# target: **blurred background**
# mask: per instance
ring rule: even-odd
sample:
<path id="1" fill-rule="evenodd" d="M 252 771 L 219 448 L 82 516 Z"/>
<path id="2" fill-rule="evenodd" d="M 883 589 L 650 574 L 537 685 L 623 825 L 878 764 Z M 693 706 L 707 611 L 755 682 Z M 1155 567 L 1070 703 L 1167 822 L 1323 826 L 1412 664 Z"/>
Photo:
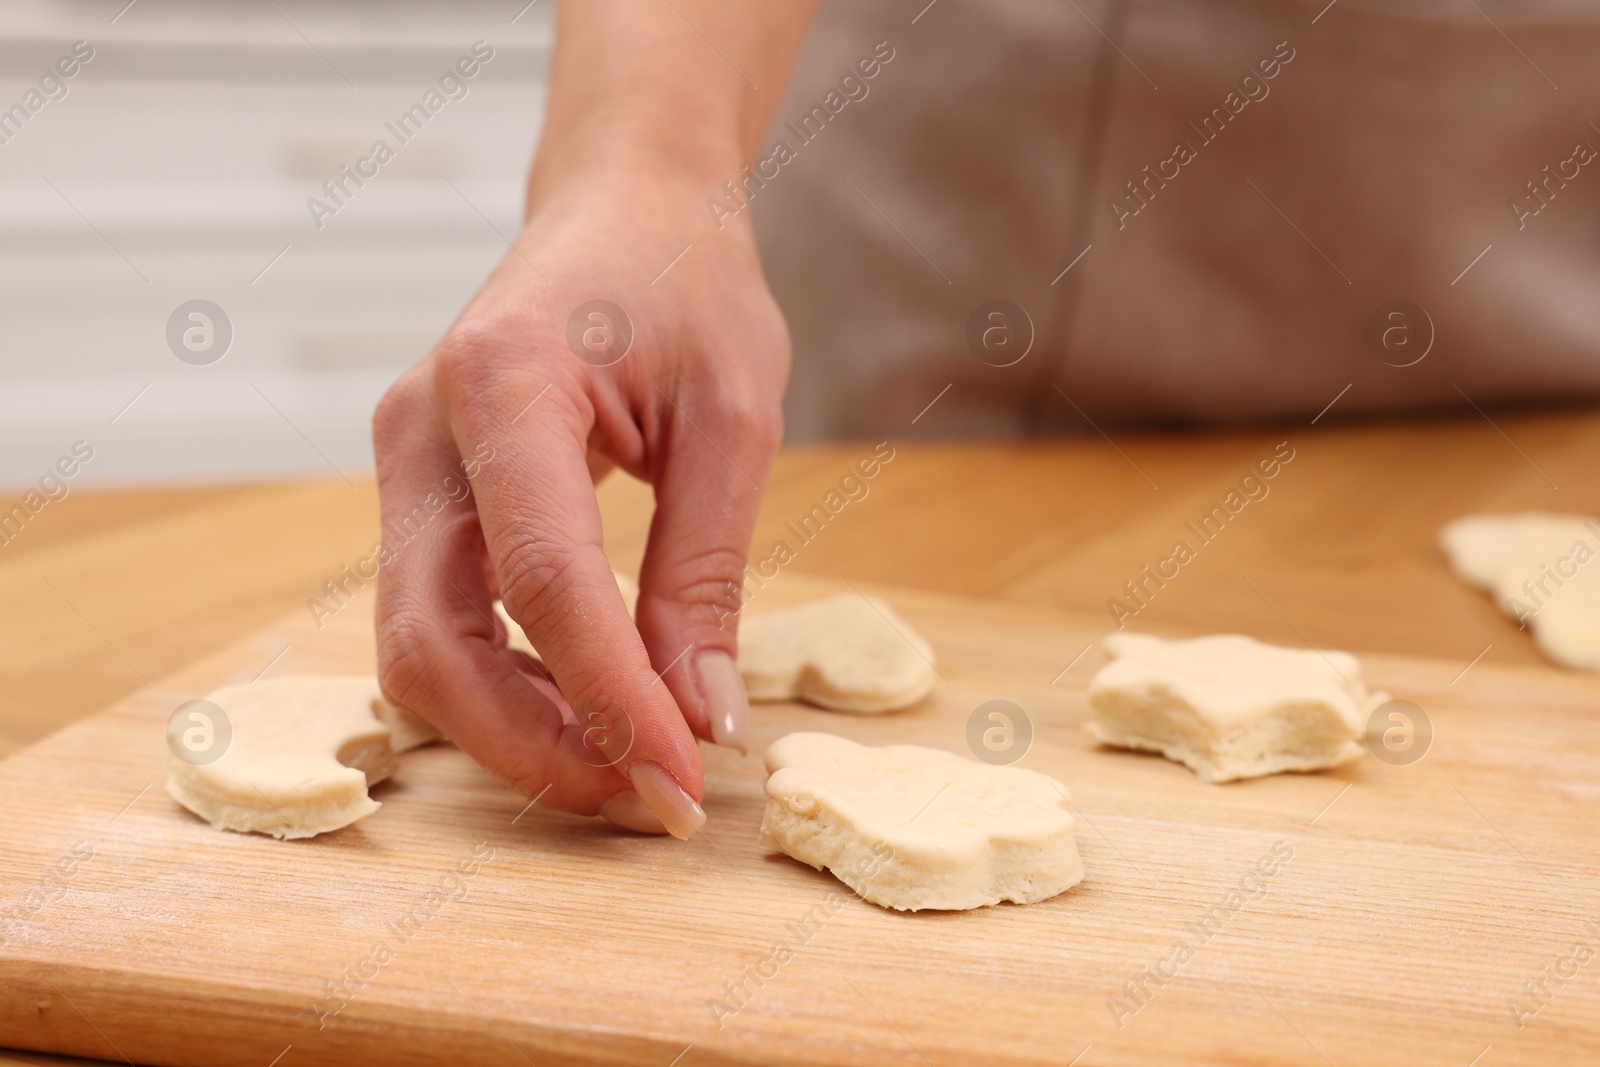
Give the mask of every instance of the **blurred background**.
<path id="1" fill-rule="evenodd" d="M 233 480 L 370 468 L 369 416 L 387 383 L 428 350 L 500 256 L 520 225 L 523 181 L 543 113 L 553 2 L 318 4 L 291 0 L 8 0 L 0 30 L 0 110 L 21 103 L 78 41 L 94 55 L 24 119 L 0 122 L 0 424 L 0 486 L 28 485 L 80 439 L 95 450 L 74 484 Z M 168 348 L 167 323 L 176 308 L 195 299 L 221 307 L 233 331 L 227 352 L 208 366 L 183 362 Z M 387 129 L 480 40 L 494 55 L 404 146 Z M 395 156 L 318 229 L 305 202 L 381 137 L 397 148 Z"/>
<path id="2" fill-rule="evenodd" d="M 1600 8 L 1572 0 L 1340 0 L 1338 7 L 1257 0 L 1206 6 L 1174 0 L 981 0 L 863 4 L 823 3 L 767 138 L 813 109 L 870 50 L 896 58 L 751 206 L 770 284 L 790 326 L 797 355 L 785 405 L 787 443 L 911 437 L 1021 438 L 1147 426 L 1209 426 L 1423 411 L 1452 412 L 1600 396 L 1599 200 L 1588 168 L 1530 225 L 1506 207 L 1600 130 L 1593 113 Z M 81 440 L 94 453 L 73 484 L 220 484 L 305 476 L 356 481 L 371 464 L 369 414 L 387 384 L 437 340 L 520 229 L 524 179 L 542 122 L 556 1 L 12 0 L 0 31 L 0 489 L 28 486 Z M 1300 56 L 1212 150 L 1125 229 L 1115 198 L 1271 49 Z M 972 350 L 970 325 L 997 296 L 1021 313 L 1027 363 Z M 1374 347 L 1397 305 L 1427 359 Z M 341 176 L 382 138 L 396 153 L 359 187 Z M 474 47 L 491 58 L 444 96 L 439 84 Z M 714 234 L 709 214 L 683 222 L 696 242 Z M 414 106 L 428 119 L 402 137 L 394 127 Z M 329 198 L 329 179 L 345 180 L 345 204 Z"/>

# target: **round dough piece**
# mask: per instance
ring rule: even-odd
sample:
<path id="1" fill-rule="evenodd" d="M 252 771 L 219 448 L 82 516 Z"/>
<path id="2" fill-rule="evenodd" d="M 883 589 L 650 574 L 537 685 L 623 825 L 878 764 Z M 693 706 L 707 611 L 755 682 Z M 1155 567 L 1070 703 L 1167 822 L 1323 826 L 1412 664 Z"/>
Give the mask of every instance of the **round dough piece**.
<path id="1" fill-rule="evenodd" d="M 834 875 L 869 902 L 894 910 L 967 910 L 1006 901 L 1028 904 L 1055 896 L 1080 882 L 1085 871 L 1074 840 L 1075 822 L 1066 788 L 1050 777 L 1021 768 L 983 764 L 937 749 L 912 745 L 869 747 L 829 733 L 801 732 L 780 737 L 766 752 L 768 802 L 761 827 L 762 844 Z"/>
<path id="2" fill-rule="evenodd" d="M 185 716 L 176 716 L 168 723 L 169 751 L 167 790 L 182 805 L 219 829 L 269 834 L 279 838 L 304 838 L 345 827 L 380 807 L 367 790 L 394 772 L 397 752 L 439 738 L 437 730 L 407 710 L 383 700 L 374 676 L 286 676 L 219 688 L 204 699 L 223 709 L 230 735 L 222 754 L 210 762 L 196 763 L 180 757 L 183 731 L 193 728 Z"/>

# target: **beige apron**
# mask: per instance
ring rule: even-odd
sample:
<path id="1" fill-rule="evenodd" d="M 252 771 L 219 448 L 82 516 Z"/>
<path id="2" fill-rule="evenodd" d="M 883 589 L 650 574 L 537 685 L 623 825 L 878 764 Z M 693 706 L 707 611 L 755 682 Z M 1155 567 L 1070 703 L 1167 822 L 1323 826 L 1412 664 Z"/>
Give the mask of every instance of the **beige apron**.
<path id="1" fill-rule="evenodd" d="M 1327 418 L 1380 411 L 1600 396 L 1600 3 L 1494 0 L 1292 3 L 1282 0 L 939 0 L 889 4 L 825 3 L 769 138 L 788 146 L 750 197 L 769 277 L 795 336 L 795 366 L 786 411 L 790 441 L 837 436 L 1030 433 L 1145 421 L 1309 420 L 1338 397 Z"/>

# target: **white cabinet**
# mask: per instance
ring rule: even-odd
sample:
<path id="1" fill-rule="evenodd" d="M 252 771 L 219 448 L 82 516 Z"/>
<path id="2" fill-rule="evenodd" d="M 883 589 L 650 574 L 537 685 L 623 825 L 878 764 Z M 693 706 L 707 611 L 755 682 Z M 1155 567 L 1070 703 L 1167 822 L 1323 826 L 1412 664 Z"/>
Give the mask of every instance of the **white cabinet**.
<path id="1" fill-rule="evenodd" d="M 0 110 L 18 102 L 77 40 L 88 41 L 95 54 L 65 86 L 0 145 L 0 486 L 27 483 L 79 438 L 96 449 L 82 481 L 214 480 L 369 468 L 368 419 L 387 382 L 427 351 L 503 252 L 520 223 L 523 179 L 543 114 L 552 2 L 504 4 L 136 3 L 112 23 L 125 0 L 109 3 L 10 4 L 0 38 Z M 200 298 L 221 307 L 233 329 L 228 352 L 207 366 L 183 361 L 168 347 L 168 319 L 179 305 Z M 306 203 L 382 139 L 395 153 L 347 196 L 318 228 Z M 419 103 L 428 119 L 402 144 L 389 126 Z M 468 79 L 452 69 L 479 42 L 494 55 Z"/>

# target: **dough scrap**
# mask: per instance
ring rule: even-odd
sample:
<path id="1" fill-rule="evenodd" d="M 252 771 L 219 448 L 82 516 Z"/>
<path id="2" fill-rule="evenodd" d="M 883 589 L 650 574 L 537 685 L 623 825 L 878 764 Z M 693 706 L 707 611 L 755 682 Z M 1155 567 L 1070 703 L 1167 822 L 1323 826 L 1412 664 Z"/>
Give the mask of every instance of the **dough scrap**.
<path id="1" fill-rule="evenodd" d="M 1085 873 L 1074 839 L 1075 822 L 1064 785 L 1042 774 L 1016 767 L 983 764 L 937 749 L 911 745 L 870 747 L 830 734 L 803 731 L 779 738 L 766 751 L 768 801 L 761 826 L 761 844 L 834 875 L 869 902 L 894 910 L 966 910 L 1008 901 L 1024 904 L 1048 899 L 1079 883 Z"/>
<path id="2" fill-rule="evenodd" d="M 1335 766 L 1359 757 L 1367 718 L 1388 696 L 1366 691 L 1359 662 L 1349 653 L 1282 648 L 1235 634 L 1172 640 L 1126 632 L 1109 634 L 1103 645 L 1112 658 L 1091 680 L 1087 691 L 1092 715 L 1085 728 L 1101 743 L 1157 752 L 1190 768 L 1204 781 L 1221 782 L 1291 771 L 1309 771 Z"/>
<path id="3" fill-rule="evenodd" d="M 881 599 L 848 593 L 745 619 L 740 624 L 738 662 L 750 701 L 802 700 L 827 709 L 862 714 L 877 714 L 906 708 L 928 695 L 936 679 L 933 648 Z"/>
<path id="4" fill-rule="evenodd" d="M 224 686 L 204 698 L 223 709 L 232 732 L 222 756 L 207 764 L 192 764 L 169 751 L 167 790 L 181 805 L 220 829 L 269 834 L 280 839 L 304 838 L 342 828 L 378 809 L 379 803 L 368 796 L 368 788 L 394 773 L 397 753 L 439 738 L 438 731 L 412 712 L 383 700 L 376 678 L 368 676 L 285 676 L 253 683 Z M 187 728 L 181 717 L 168 723 L 169 735 Z"/>
<path id="5" fill-rule="evenodd" d="M 493 602 L 493 610 L 505 627 L 507 635 L 507 647 L 523 652 L 535 660 L 542 660 L 523 628 L 509 614 L 500 599 Z M 630 619 L 636 617 L 636 609 L 640 591 L 635 580 L 619 571 L 613 570 L 614 576 L 628 612 Z"/>
<path id="6" fill-rule="evenodd" d="M 1501 609 L 1531 628 L 1535 643 L 1552 660 L 1569 667 L 1600 671 L 1600 567 L 1590 565 L 1600 548 L 1600 523 L 1590 517 L 1538 512 L 1466 516 L 1447 524 L 1440 532 L 1440 543 L 1454 570 L 1465 580 L 1490 592 Z"/>

